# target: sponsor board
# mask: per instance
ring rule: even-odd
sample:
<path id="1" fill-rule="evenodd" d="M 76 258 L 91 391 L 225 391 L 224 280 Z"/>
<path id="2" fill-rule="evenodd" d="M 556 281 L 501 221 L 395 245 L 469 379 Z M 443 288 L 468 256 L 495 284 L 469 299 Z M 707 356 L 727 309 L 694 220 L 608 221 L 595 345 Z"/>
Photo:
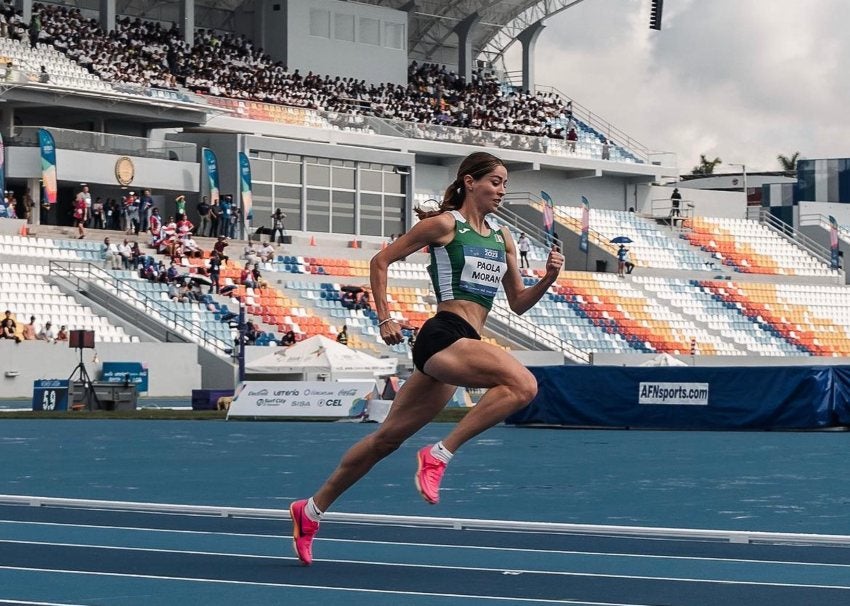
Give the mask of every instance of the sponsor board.
<path id="1" fill-rule="evenodd" d="M 292 381 L 249 381 L 241 384 L 237 390 L 228 413 L 228 417 L 317 417 L 344 418 L 350 416 L 356 400 L 362 399 L 374 389 L 374 380 L 367 383 L 354 381 L 325 382 L 317 381 L 308 382 Z"/>
<path id="2" fill-rule="evenodd" d="M 709 383 L 673 382 L 639 382 L 638 404 L 671 405 L 689 405 L 708 406 Z"/>

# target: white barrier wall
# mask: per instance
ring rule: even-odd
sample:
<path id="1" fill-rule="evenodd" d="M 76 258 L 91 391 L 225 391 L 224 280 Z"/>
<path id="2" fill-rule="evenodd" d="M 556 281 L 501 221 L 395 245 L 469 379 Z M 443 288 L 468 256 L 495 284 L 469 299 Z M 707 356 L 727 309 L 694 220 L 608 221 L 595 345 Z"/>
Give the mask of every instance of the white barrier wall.
<path id="1" fill-rule="evenodd" d="M 736 218 L 746 218 L 746 204 L 742 192 L 728 192 L 709 190 L 678 188 L 682 198 L 682 203 L 680 209 L 683 215 L 711 217 Z M 650 215 L 658 217 L 668 215 L 671 207 L 670 200 L 674 187 L 668 187 L 645 185 L 633 185 L 629 198 L 629 206 L 633 206 L 639 214 Z"/>
<path id="2" fill-rule="evenodd" d="M 103 362 L 140 362 L 147 366 L 150 391 L 141 396 L 191 398 L 191 390 L 201 388 L 201 368 L 197 361 L 197 346 L 193 344 L 171 343 L 98 343 L 95 350 L 89 349 L 83 350 L 83 360 L 88 374 L 95 381 L 99 380 Z M 0 398 L 31 398 L 34 380 L 41 379 L 67 379 L 80 361 L 78 351 L 68 347 L 67 343 L 50 344 L 42 341 L 15 343 L 9 340 L 0 340 Z M 98 362 L 92 361 L 96 351 Z"/>

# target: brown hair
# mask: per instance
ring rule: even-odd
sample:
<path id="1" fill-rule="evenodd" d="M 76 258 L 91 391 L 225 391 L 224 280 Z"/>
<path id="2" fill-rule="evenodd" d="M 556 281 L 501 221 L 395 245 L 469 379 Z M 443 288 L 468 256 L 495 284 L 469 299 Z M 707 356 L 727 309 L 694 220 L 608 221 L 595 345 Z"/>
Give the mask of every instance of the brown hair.
<path id="1" fill-rule="evenodd" d="M 422 219 L 448 211 L 460 209 L 463 205 L 466 193 L 464 182 L 464 176 L 469 175 L 475 180 L 479 180 L 494 170 L 498 166 L 505 166 L 503 161 L 497 157 L 487 152 L 475 152 L 466 157 L 459 166 L 455 180 L 449 185 L 444 194 L 438 211 L 426 211 L 416 210 L 418 217 Z"/>

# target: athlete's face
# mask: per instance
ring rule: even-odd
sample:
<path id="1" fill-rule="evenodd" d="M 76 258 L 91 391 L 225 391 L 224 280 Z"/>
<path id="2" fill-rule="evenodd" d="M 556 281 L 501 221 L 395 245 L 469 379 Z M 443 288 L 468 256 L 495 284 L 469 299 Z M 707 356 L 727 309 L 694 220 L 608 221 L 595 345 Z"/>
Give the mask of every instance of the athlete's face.
<path id="1" fill-rule="evenodd" d="M 506 192 L 507 180 L 507 171 L 504 166 L 499 165 L 490 172 L 477 180 L 468 177 L 467 185 L 469 193 L 476 204 L 490 212 L 499 207 Z"/>

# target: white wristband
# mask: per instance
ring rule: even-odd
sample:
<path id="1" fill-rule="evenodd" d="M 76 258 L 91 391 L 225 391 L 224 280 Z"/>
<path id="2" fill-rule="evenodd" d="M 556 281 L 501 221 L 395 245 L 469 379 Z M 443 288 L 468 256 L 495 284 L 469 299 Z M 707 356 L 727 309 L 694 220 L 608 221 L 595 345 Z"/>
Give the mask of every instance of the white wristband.
<path id="1" fill-rule="evenodd" d="M 379 327 L 383 326 L 383 325 L 394 321 L 394 319 L 392 318 L 388 318 L 384 320 L 379 322 L 377 325 Z"/>

